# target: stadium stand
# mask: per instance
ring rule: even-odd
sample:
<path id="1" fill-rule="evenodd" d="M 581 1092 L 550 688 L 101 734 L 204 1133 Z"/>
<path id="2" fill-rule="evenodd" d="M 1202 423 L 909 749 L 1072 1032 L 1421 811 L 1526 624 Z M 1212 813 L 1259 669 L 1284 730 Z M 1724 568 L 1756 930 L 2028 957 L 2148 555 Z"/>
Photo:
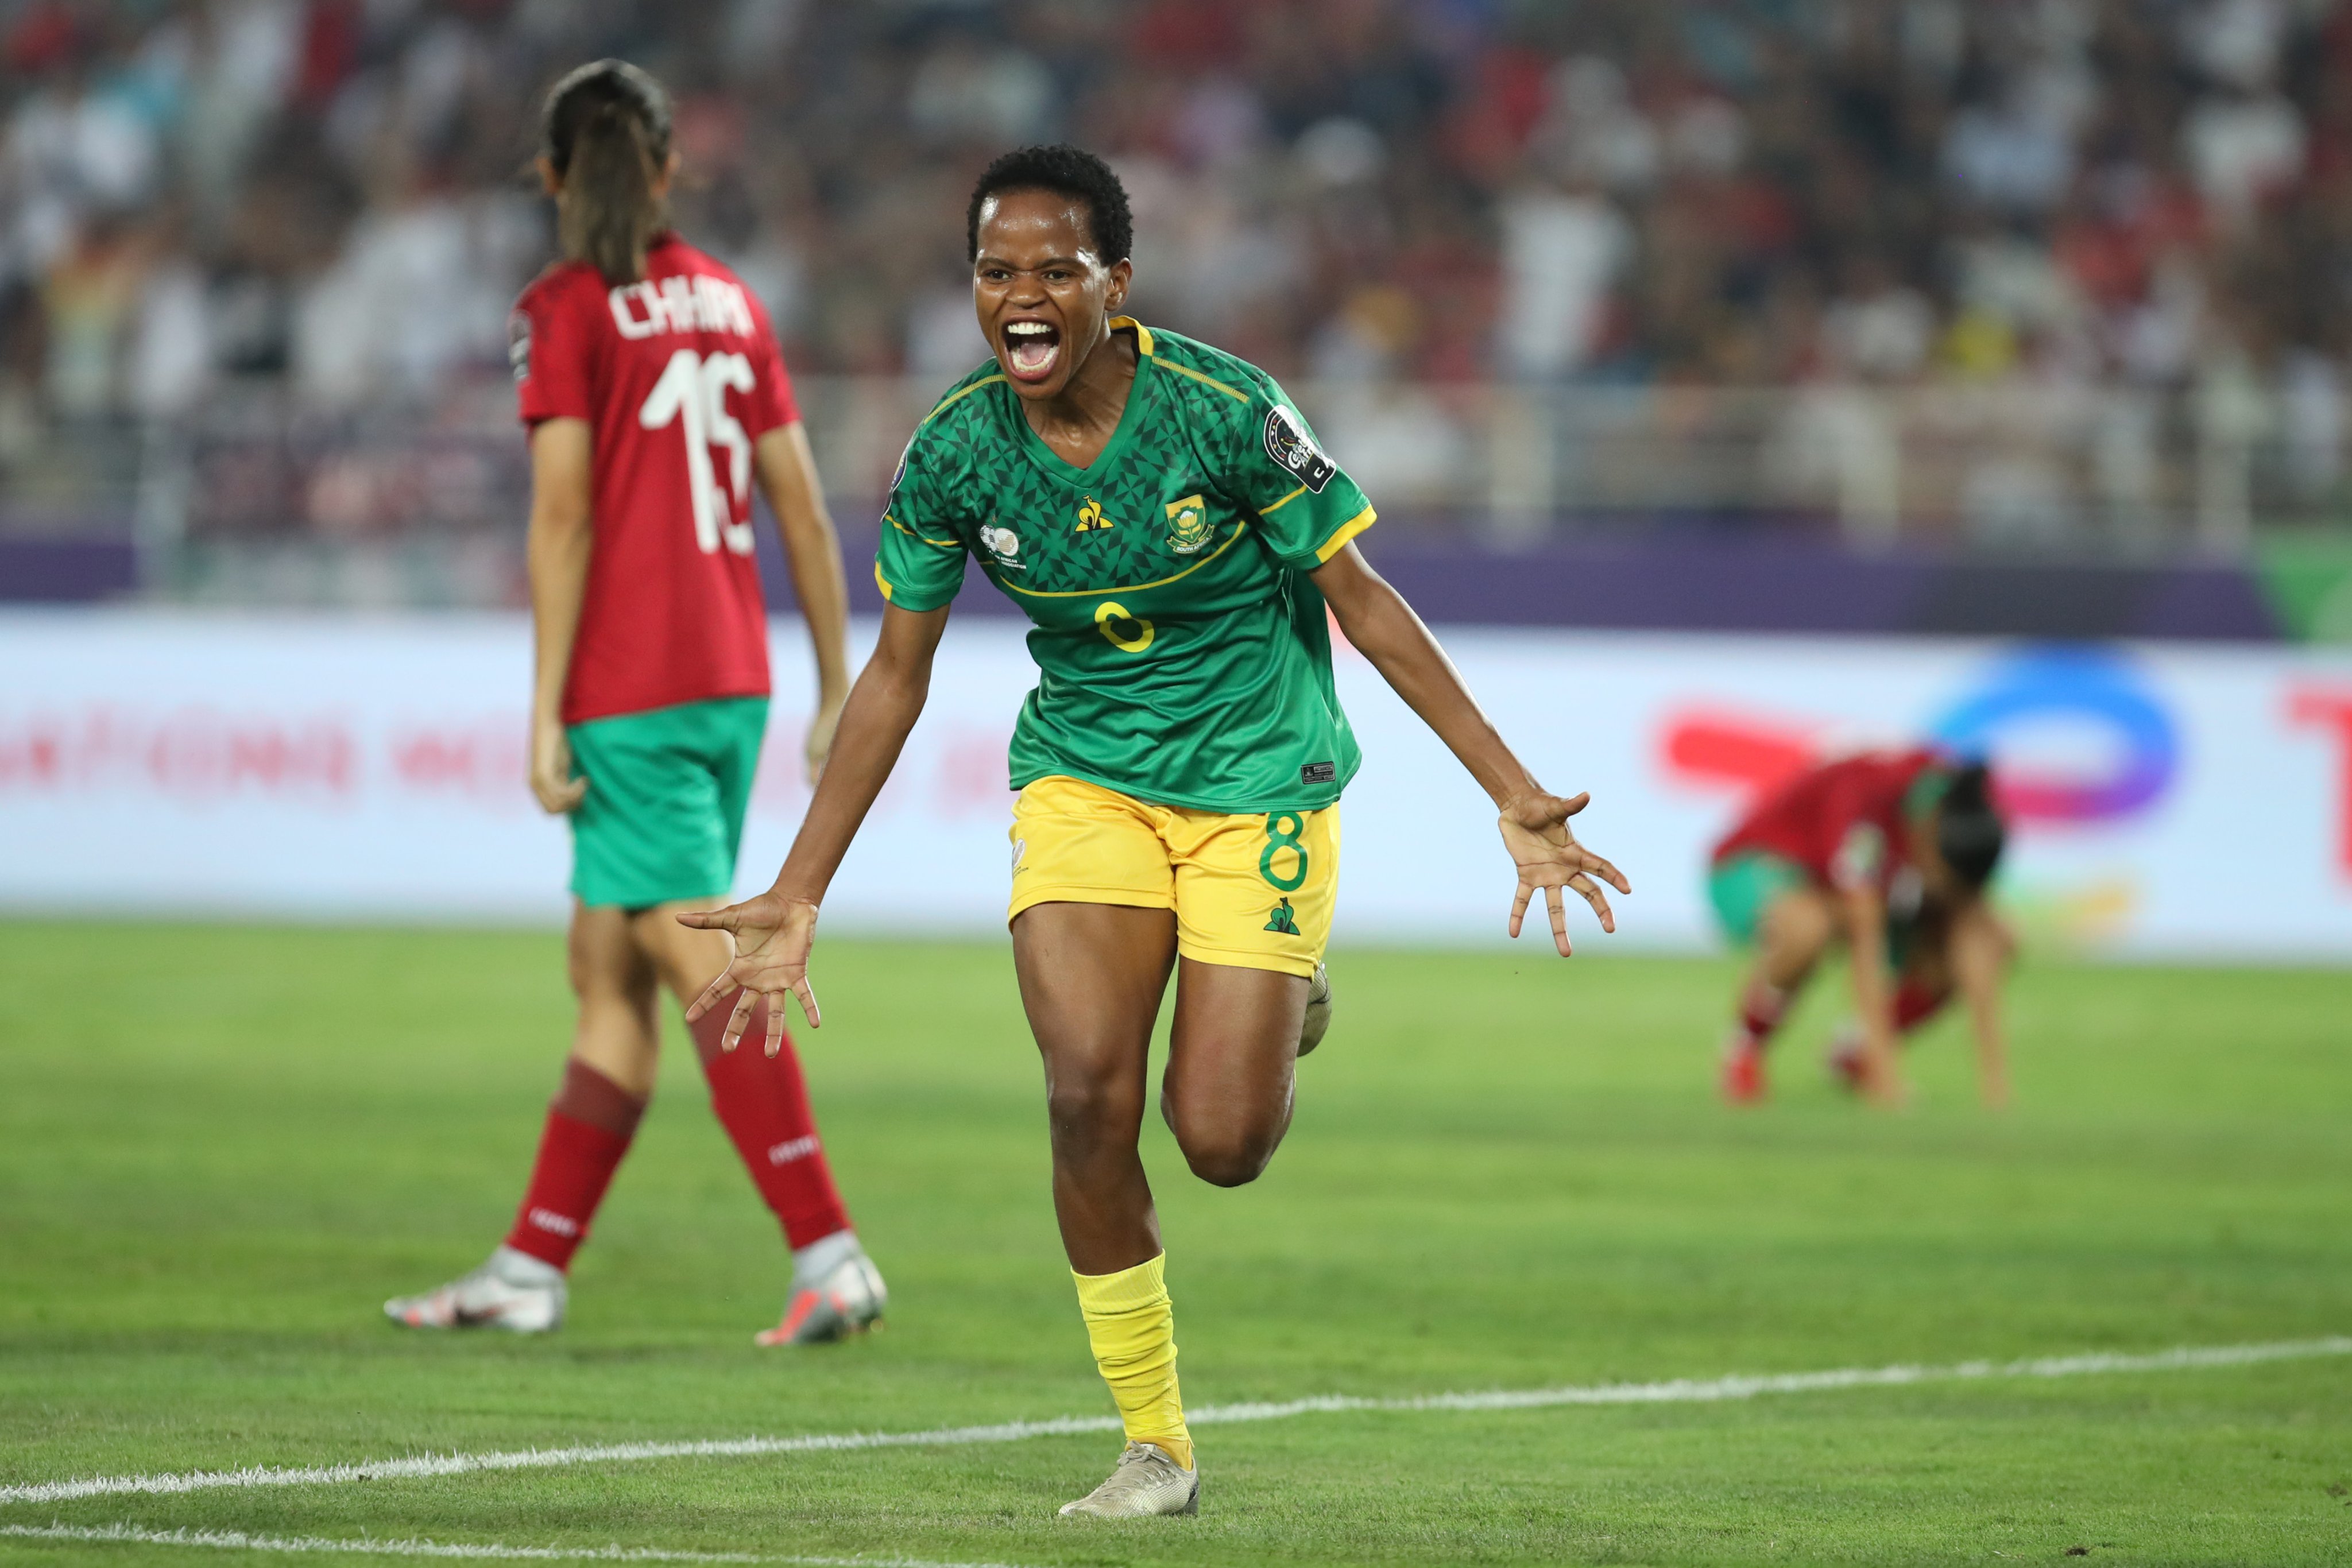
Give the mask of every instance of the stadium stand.
<path id="1" fill-rule="evenodd" d="M 1008 143 L 1069 137 L 1113 155 L 1137 197 L 1140 313 L 1216 341 L 1280 373 L 1393 517 L 1483 549 L 1669 522 L 1839 540 L 1848 554 L 1898 546 L 2124 558 L 2246 559 L 2262 537 L 2342 516 L 2352 272 L 2352 9 L 2324 0 L 1597 0 L 1571 6 L 1508 0 L 910 0 L 843 6 L 787 0 L 247 0 L 111 5 L 32 0 L 0 12 L 0 538 L 60 539 L 79 555 L 0 555 L 16 581 L 110 582 L 106 540 L 172 563 L 114 572 L 194 597 L 511 601 L 521 473 L 503 384 L 506 305 L 549 253 L 548 220 L 526 175 L 533 90 L 570 64 L 607 52 L 641 58 L 680 89 L 681 226 L 737 266 L 772 306 L 845 517 L 871 497 L 925 397 L 978 358 L 956 219 L 971 172 Z"/>

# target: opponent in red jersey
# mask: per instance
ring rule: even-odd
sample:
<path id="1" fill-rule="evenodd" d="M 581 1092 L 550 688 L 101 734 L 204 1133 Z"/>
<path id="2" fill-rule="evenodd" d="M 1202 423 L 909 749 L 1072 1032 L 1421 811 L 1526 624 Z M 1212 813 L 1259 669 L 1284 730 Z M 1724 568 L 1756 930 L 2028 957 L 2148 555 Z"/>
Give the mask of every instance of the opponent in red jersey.
<path id="1" fill-rule="evenodd" d="M 1723 1065 L 1723 1092 L 1737 1103 L 1763 1097 L 1763 1051 L 1792 998 L 1827 951 L 1843 938 L 1852 956 L 1856 1017 L 1832 1054 L 1832 1066 L 1847 1083 L 1881 1101 L 1899 1101 L 1904 1092 L 1894 1051 L 1896 1040 L 1935 1014 L 1957 988 L 1966 998 L 1978 1040 L 1981 1087 L 1988 1103 L 2005 1103 L 2008 1091 L 1998 988 L 2011 943 L 1982 895 L 2006 836 L 1983 768 L 1922 749 L 1848 757 L 1808 770 L 1771 791 L 1717 847 L 1710 868 L 1709 897 L 1727 935 L 1758 950 Z"/>
<path id="2" fill-rule="evenodd" d="M 581 1007 L 571 1055 L 512 1232 L 480 1269 L 446 1287 L 385 1304 L 394 1320 L 416 1327 L 496 1326 L 542 1333 L 562 1321 L 567 1268 L 633 1135 L 656 1078 L 658 988 L 689 1000 L 734 955 L 725 933 L 687 930 L 674 915 L 715 907 L 728 894 L 768 711 L 766 625 L 751 522 L 754 482 L 773 508 L 814 649 L 821 690 L 804 755 L 812 781 L 824 759 L 846 690 L 845 594 L 837 545 L 775 340 L 760 303 L 730 271 L 666 229 L 662 205 L 676 167 L 667 93 L 637 68 L 609 59 L 573 71 L 549 94 L 539 170 L 558 207 L 564 257 L 524 291 L 510 322 L 510 346 L 534 476 L 529 554 L 537 644 L 530 784 L 546 810 L 569 815 L 575 849 L 569 967 Z M 834 1187 L 790 1040 L 769 1032 L 767 1052 L 726 1050 L 723 1016 L 691 1027 L 718 1113 L 793 1248 L 793 1275 L 782 1322 L 760 1343 L 812 1343 L 859 1331 L 879 1316 L 886 1294 Z"/>

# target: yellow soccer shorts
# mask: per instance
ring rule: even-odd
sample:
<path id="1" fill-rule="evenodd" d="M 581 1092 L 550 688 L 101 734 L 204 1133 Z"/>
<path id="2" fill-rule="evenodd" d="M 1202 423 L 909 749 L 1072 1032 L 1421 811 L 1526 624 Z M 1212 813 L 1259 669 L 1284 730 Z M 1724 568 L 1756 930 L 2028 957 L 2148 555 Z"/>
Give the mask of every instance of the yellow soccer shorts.
<path id="1" fill-rule="evenodd" d="M 1009 919 L 1043 902 L 1073 902 L 1173 910 L 1177 919 L 1179 954 L 1197 961 L 1311 976 L 1326 949 L 1335 902 L 1340 833 L 1337 805 L 1318 810 L 1231 814 L 1146 803 L 1093 783 L 1056 775 L 1031 782 L 1018 795 L 1012 831 L 1013 869 Z"/>

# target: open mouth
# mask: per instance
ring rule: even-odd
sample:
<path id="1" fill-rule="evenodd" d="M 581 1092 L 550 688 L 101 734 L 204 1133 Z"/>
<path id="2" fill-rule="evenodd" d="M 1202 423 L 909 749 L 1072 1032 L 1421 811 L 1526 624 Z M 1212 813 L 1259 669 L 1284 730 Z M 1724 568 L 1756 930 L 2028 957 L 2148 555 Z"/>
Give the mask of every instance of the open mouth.
<path id="1" fill-rule="evenodd" d="M 1011 375 L 1024 382 L 1041 381 L 1051 375 L 1057 362 L 1061 344 L 1059 329 L 1045 321 L 1018 320 L 1007 323 L 1003 330 L 1007 368 Z"/>

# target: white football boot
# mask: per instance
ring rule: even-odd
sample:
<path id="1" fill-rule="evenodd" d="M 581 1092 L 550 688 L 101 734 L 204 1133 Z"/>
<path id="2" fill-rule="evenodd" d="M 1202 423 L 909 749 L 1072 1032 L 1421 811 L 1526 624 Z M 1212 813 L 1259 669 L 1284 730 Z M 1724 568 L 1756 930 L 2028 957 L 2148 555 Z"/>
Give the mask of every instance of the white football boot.
<path id="1" fill-rule="evenodd" d="M 390 1299 L 384 1304 L 385 1314 L 395 1322 L 414 1328 L 448 1329 L 494 1327 L 520 1333 L 544 1333 L 561 1326 L 568 1294 L 562 1271 L 537 1258 L 501 1244 L 483 1265 L 459 1279 L 422 1295 Z"/>
<path id="2" fill-rule="evenodd" d="M 1197 1514 L 1200 1484 L 1198 1468 L 1188 1469 L 1179 1466 L 1171 1455 L 1154 1443 L 1131 1441 L 1127 1445 L 1117 1466 L 1108 1479 L 1087 1496 L 1062 1506 L 1059 1514 L 1112 1518 L 1130 1518 Z"/>
<path id="3" fill-rule="evenodd" d="M 1824 1068 L 1833 1083 L 1850 1092 L 1860 1093 L 1868 1086 L 1864 1035 L 1858 1022 L 1848 1019 L 1843 1022 L 1833 1036 L 1831 1048 L 1824 1059 Z"/>
<path id="4" fill-rule="evenodd" d="M 1297 1055 L 1302 1057 L 1314 1051 L 1322 1041 L 1330 1023 L 1332 1009 L 1332 990 L 1326 966 L 1318 962 L 1312 977 Z"/>
<path id="5" fill-rule="evenodd" d="M 852 1231 L 844 1230 L 797 1251 L 794 1274 L 780 1324 L 755 1336 L 755 1343 L 763 1347 L 833 1343 L 868 1330 L 880 1321 L 887 1303 L 887 1287 Z"/>

